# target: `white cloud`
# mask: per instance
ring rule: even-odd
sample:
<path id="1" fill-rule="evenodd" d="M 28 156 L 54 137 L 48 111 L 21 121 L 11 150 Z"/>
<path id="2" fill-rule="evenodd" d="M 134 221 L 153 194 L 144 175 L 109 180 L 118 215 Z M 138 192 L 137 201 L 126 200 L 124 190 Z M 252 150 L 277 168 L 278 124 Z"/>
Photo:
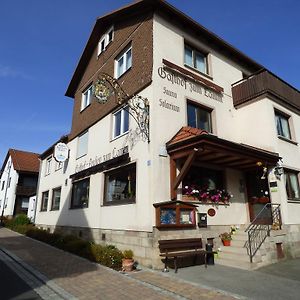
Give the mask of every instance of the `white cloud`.
<path id="1" fill-rule="evenodd" d="M 15 78 L 21 78 L 29 80 L 32 80 L 33 78 L 33 77 L 25 73 L 15 69 L 9 66 L 6 66 L 0 65 L 0 77 L 5 78 L 10 78 L 8 77 Z"/>

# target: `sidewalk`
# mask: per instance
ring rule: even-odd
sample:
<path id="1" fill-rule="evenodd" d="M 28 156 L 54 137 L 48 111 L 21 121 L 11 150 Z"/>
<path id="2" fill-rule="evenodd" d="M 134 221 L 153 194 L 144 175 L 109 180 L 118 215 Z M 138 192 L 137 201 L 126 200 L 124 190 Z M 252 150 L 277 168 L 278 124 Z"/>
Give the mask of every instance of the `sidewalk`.
<path id="1" fill-rule="evenodd" d="M 150 299 L 156 300 L 169 299 L 209 299 L 222 300 L 237 299 L 221 292 L 203 288 L 201 286 L 178 279 L 167 276 L 162 273 L 149 270 L 140 271 L 127 275 L 112 270 L 50 246 L 18 234 L 5 228 L 0 228 L 0 247 L 10 253 L 22 262 L 32 267 L 32 272 L 41 273 L 44 279 L 49 285 L 57 286 L 68 295 L 78 299 L 102 299 L 106 300 L 115 299 Z"/>

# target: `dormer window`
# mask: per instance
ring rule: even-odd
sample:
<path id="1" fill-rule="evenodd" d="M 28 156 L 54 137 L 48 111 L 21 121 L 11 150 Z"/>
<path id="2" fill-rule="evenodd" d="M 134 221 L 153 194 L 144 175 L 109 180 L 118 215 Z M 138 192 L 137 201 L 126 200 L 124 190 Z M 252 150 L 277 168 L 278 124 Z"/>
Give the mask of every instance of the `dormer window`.
<path id="1" fill-rule="evenodd" d="M 98 46 L 98 56 L 104 51 L 105 51 L 107 47 L 113 39 L 113 33 L 114 31 L 112 26 L 105 34 L 104 33 L 100 39 Z"/>

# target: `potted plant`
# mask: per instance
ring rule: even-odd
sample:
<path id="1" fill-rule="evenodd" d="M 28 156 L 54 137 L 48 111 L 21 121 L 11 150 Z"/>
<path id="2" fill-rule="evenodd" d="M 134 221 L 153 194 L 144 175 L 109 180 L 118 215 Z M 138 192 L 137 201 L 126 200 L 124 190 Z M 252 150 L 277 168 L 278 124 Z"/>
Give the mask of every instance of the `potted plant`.
<path id="1" fill-rule="evenodd" d="M 122 266 L 122 270 L 125 272 L 129 272 L 133 270 L 134 261 L 133 256 L 134 255 L 132 250 L 124 250 L 123 253 Z"/>
<path id="2" fill-rule="evenodd" d="M 224 246 L 230 246 L 230 245 L 232 238 L 230 233 L 226 232 L 222 233 L 219 236 L 221 239 Z"/>

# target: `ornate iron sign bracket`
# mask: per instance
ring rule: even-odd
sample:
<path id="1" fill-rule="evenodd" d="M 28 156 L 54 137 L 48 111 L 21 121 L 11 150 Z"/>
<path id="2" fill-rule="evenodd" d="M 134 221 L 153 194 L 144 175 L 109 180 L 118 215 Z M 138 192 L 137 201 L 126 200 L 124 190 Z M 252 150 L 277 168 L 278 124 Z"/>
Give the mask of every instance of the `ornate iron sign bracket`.
<path id="1" fill-rule="evenodd" d="M 93 87 L 93 94 L 97 102 L 101 104 L 105 104 L 111 96 L 115 98 L 115 102 L 119 104 L 119 105 L 126 104 L 125 108 L 133 118 L 137 124 L 141 135 L 143 140 L 150 142 L 149 131 L 149 103 L 148 99 L 138 95 L 134 95 L 131 97 L 125 92 L 116 79 L 105 73 L 99 73 L 97 80 Z"/>

